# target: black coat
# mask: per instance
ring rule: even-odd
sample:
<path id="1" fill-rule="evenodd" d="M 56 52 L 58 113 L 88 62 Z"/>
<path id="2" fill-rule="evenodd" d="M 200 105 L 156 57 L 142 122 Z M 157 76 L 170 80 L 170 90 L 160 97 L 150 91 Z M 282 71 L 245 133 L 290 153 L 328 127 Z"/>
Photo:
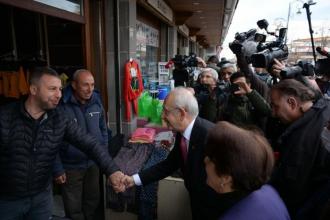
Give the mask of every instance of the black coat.
<path id="1" fill-rule="evenodd" d="M 0 198 L 9 197 L 23 197 L 33 195 L 43 191 L 49 186 L 52 176 L 52 167 L 60 146 L 64 139 L 74 145 L 91 157 L 99 164 L 101 169 L 108 175 L 112 173 L 118 169 L 106 151 L 104 147 L 100 146 L 96 139 L 84 133 L 77 125 L 68 119 L 65 114 L 57 109 L 51 110 L 46 113 L 41 121 L 33 120 L 25 110 L 23 101 L 0 107 Z"/>
<path id="2" fill-rule="evenodd" d="M 190 196 L 193 219 L 216 219 L 220 216 L 219 209 L 216 207 L 220 204 L 217 201 L 219 195 L 206 184 L 206 174 L 204 162 L 204 148 L 208 130 L 212 128 L 214 124 L 201 118 L 197 117 L 192 129 L 192 131 L 189 143 L 188 155 L 186 165 L 183 161 L 180 146 L 181 134 L 177 134 L 174 148 L 172 150 L 168 156 L 167 159 L 146 170 L 140 172 L 139 175 L 143 184 L 145 185 L 154 181 L 162 179 L 168 176 L 181 167 L 184 175 L 184 182 Z"/>
<path id="3" fill-rule="evenodd" d="M 318 219 L 314 216 L 321 213 L 317 209 L 320 201 L 310 199 L 315 196 L 321 190 L 321 194 L 326 195 L 326 191 L 322 191 L 321 189 L 329 184 L 330 176 L 330 159 L 329 154 L 323 146 L 320 136 L 324 126 L 326 126 L 330 116 L 330 101 L 325 99 L 319 99 L 304 115 L 289 126 L 279 138 L 280 153 L 280 157 L 278 165 L 275 170 L 271 179 L 271 184 L 278 190 L 280 195 L 286 204 L 292 217 L 296 217 L 298 210 L 301 211 L 303 206 L 310 202 L 314 203 L 312 206 L 303 208 L 306 213 L 304 219 Z M 308 217 L 307 213 L 311 213 L 312 218 Z"/>

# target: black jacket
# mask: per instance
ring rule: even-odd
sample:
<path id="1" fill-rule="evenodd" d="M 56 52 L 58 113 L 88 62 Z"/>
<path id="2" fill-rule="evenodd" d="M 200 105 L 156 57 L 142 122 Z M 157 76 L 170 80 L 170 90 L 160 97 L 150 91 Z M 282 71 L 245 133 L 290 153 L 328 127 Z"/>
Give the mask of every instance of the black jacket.
<path id="1" fill-rule="evenodd" d="M 198 102 L 199 108 L 199 117 L 200 117 L 212 122 L 216 122 L 221 118 L 221 114 L 228 98 L 229 92 L 222 89 L 221 89 L 219 85 L 217 83 L 217 87 L 215 87 L 211 93 L 208 89 L 207 86 L 199 85 L 194 88 L 195 92 L 195 96 Z"/>
<path id="2" fill-rule="evenodd" d="M 271 179 L 271 184 L 275 187 L 286 204 L 292 217 L 296 217 L 298 210 L 301 210 L 304 205 L 308 210 L 303 211 L 310 214 L 315 217 L 318 212 L 318 201 L 314 202 L 313 206 L 307 207 L 306 204 L 316 195 L 317 191 L 329 184 L 330 176 L 330 159 L 329 154 L 322 144 L 320 135 L 324 126 L 326 126 L 330 116 L 330 101 L 323 98 L 315 103 L 304 115 L 289 126 L 279 138 L 280 153 L 280 157 L 278 165 L 275 170 Z M 306 216 L 305 216 L 306 219 L 317 219 Z M 327 194 L 325 190 L 322 194 Z"/>
<path id="3" fill-rule="evenodd" d="M 186 164 L 183 163 L 180 147 L 181 133 L 177 134 L 174 148 L 172 150 L 168 156 L 167 159 L 146 170 L 141 171 L 139 174 L 141 180 L 144 185 L 164 178 L 168 176 L 178 169 L 181 168 L 184 174 L 184 182 L 190 196 L 192 214 L 194 219 L 217 219 L 220 215 L 218 206 L 221 205 L 218 201 L 219 197 L 217 193 L 210 188 L 206 183 L 206 174 L 204 162 L 204 148 L 208 130 L 213 127 L 213 123 L 201 118 L 197 117 L 193 126 L 189 143 L 188 155 Z"/>
<path id="4" fill-rule="evenodd" d="M 85 134 L 77 125 L 68 119 L 65 114 L 57 109 L 51 110 L 46 113 L 41 120 L 35 120 L 29 116 L 24 107 L 23 101 L 0 107 L 0 198 L 9 197 L 21 197 L 30 196 L 45 190 L 49 185 L 52 175 L 52 167 L 60 145 L 65 140 L 76 146 L 96 161 L 104 172 L 108 175 L 118 170 L 118 169 L 108 154 L 95 138 Z"/>

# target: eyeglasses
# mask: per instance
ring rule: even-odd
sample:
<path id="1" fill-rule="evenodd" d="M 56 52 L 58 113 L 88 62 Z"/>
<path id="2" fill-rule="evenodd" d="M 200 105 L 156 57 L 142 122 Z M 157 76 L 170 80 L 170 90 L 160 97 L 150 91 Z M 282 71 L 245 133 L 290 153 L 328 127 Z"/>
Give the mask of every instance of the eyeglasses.
<path id="1" fill-rule="evenodd" d="M 164 104 L 163 107 L 163 113 L 167 116 L 172 112 L 179 109 L 178 107 L 171 108 L 167 108 Z"/>

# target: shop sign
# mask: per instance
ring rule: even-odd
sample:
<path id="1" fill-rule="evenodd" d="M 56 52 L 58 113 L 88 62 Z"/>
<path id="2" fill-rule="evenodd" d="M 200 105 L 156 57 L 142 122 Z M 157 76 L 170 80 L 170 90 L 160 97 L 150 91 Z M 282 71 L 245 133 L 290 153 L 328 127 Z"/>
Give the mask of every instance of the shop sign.
<path id="1" fill-rule="evenodd" d="M 80 15 L 81 15 L 81 3 L 75 3 L 71 1 L 67 0 L 35 0 L 33 1 L 37 2 L 50 6 L 63 10 Z"/>
<path id="2" fill-rule="evenodd" d="M 147 0 L 148 4 L 150 5 L 171 22 L 173 22 L 173 12 L 171 8 L 162 0 Z"/>
<path id="3" fill-rule="evenodd" d="M 187 38 L 189 35 L 189 29 L 185 24 L 183 25 L 178 26 L 178 28 Z"/>

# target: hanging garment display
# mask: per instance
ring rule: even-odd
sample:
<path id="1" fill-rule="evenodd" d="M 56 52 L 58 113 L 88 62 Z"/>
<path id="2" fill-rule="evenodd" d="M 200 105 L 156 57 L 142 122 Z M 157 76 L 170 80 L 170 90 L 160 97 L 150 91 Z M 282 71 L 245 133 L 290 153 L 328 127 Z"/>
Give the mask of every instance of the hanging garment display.
<path id="1" fill-rule="evenodd" d="M 1 77 L 0 82 L 1 84 L 2 82 L 0 94 L 4 96 L 4 97 L 13 98 L 20 98 L 21 95 L 27 95 L 29 91 L 29 86 L 24 72 L 23 67 L 19 67 L 18 71 L 4 71 L 0 72 Z"/>
<path id="2" fill-rule="evenodd" d="M 142 76 L 138 64 L 135 60 L 131 59 L 125 64 L 124 82 L 123 89 L 123 95 L 125 103 L 126 110 L 125 111 L 125 117 L 127 121 L 131 121 L 131 105 L 133 105 L 133 109 L 135 114 L 137 114 L 138 110 L 137 100 L 143 90 Z"/>

